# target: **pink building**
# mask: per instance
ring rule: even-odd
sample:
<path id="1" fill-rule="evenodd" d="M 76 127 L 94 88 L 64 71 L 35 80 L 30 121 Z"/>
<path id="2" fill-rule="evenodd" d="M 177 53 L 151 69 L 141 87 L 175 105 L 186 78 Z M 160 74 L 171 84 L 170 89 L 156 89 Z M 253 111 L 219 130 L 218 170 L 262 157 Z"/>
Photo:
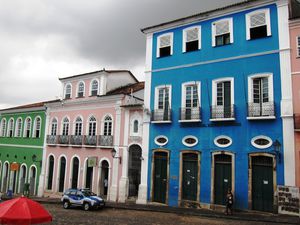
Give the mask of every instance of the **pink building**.
<path id="1" fill-rule="evenodd" d="M 300 1 L 294 0 L 290 0 L 290 20 L 289 24 L 290 32 L 291 57 L 292 82 L 293 88 L 293 102 L 295 125 L 294 124 L 295 132 L 295 143 L 296 177 L 296 186 L 300 187 Z"/>
<path id="2" fill-rule="evenodd" d="M 87 188 L 111 201 L 118 201 L 123 202 L 129 197 L 138 197 L 138 187 L 140 183 L 140 177 L 142 154 L 143 94 L 144 96 L 144 83 L 137 80 L 130 71 L 122 70 L 102 70 L 59 79 L 62 84 L 62 100 L 55 103 L 47 104 L 47 133 L 46 150 L 43 156 L 43 169 L 41 177 L 40 195 L 49 196 L 59 196 L 65 190 L 69 188 Z"/>

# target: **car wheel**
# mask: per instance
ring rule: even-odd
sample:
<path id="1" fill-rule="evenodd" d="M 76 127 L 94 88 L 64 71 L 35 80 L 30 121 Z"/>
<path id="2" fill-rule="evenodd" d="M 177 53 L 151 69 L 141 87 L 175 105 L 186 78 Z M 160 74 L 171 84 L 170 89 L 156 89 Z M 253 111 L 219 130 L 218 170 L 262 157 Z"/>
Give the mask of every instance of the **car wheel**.
<path id="1" fill-rule="evenodd" d="M 68 209 L 70 207 L 70 203 L 68 201 L 64 201 L 63 203 L 63 207 L 64 209 Z"/>
<path id="2" fill-rule="evenodd" d="M 86 211 L 90 210 L 90 204 L 86 202 L 85 204 L 84 202 L 83 209 Z"/>

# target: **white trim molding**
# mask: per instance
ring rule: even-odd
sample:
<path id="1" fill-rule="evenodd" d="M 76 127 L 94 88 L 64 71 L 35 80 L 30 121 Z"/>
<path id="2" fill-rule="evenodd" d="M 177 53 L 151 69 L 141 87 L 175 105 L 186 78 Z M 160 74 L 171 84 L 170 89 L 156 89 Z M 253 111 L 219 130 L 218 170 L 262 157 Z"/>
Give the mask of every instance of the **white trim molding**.
<path id="1" fill-rule="evenodd" d="M 170 44 L 169 42 L 170 50 L 170 55 L 173 55 L 173 32 L 168 32 L 170 33 L 165 33 L 161 35 L 157 36 L 157 44 L 156 53 L 156 57 L 158 58 L 162 57 L 160 55 L 160 50 L 159 52 L 161 45 L 160 47 L 161 39 L 161 38 L 165 37 L 170 36 Z M 165 47 L 167 47 L 166 45 Z"/>
<path id="2" fill-rule="evenodd" d="M 256 148 L 261 149 L 265 149 L 271 147 L 273 143 L 272 139 L 270 137 L 262 135 L 258 135 L 260 136 L 256 136 L 251 139 L 251 145 L 255 147 Z M 269 141 L 269 143 L 265 145 L 260 145 L 255 143 L 256 139 L 257 140 L 259 139 L 264 139 L 268 141 Z"/>
<path id="3" fill-rule="evenodd" d="M 155 144 L 159 146 L 160 147 L 165 146 L 168 142 L 168 138 L 167 137 L 163 135 L 158 135 L 160 136 L 156 136 L 154 140 Z M 166 140 L 164 143 L 162 143 L 158 142 L 158 138 L 159 139 L 162 138 Z"/>
<path id="4" fill-rule="evenodd" d="M 182 41 L 183 39 L 182 44 L 182 52 L 186 52 L 187 35 L 188 32 L 194 30 L 197 32 L 198 48 L 199 51 L 201 48 L 201 26 L 199 25 L 195 26 L 188 27 L 184 29 L 183 28 L 182 35 L 183 33 Z"/>
<path id="5" fill-rule="evenodd" d="M 217 136 L 214 140 L 214 143 L 217 147 L 224 148 L 231 146 L 233 142 L 231 138 L 229 136 L 223 135 L 219 135 L 221 136 Z M 219 138 L 220 139 L 226 139 L 230 142 L 226 144 L 222 144 L 218 143 Z"/>
<path id="6" fill-rule="evenodd" d="M 193 147 L 197 145 L 198 143 L 198 138 L 194 136 L 190 135 L 186 136 L 182 139 L 182 144 L 188 147 Z M 194 139 L 195 141 L 196 142 L 191 144 L 186 142 L 187 139 Z"/>
<path id="7" fill-rule="evenodd" d="M 229 33 L 230 40 L 230 44 L 232 44 L 234 42 L 233 31 L 233 19 L 231 16 L 230 18 L 226 18 L 214 21 L 211 25 L 212 33 L 212 46 L 215 47 L 217 46 L 216 41 L 216 36 L 227 34 Z M 228 29 L 227 33 L 226 30 L 219 34 L 217 34 L 217 30 L 216 28 L 218 24 L 222 24 L 223 23 L 228 23 Z M 227 44 L 222 44 L 224 45 L 219 45 L 222 46 Z M 224 29 L 224 26 L 223 27 Z"/>

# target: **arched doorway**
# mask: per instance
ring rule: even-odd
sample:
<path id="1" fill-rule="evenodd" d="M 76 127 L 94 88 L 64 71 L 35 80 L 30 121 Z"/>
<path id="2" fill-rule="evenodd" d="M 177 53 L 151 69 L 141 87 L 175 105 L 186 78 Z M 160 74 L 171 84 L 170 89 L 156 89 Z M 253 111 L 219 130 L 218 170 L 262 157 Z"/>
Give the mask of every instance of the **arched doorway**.
<path id="1" fill-rule="evenodd" d="M 63 192 L 64 191 L 65 177 L 66 161 L 65 157 L 61 157 L 60 162 L 59 180 L 59 186 L 58 190 L 59 192 Z"/>
<path id="2" fill-rule="evenodd" d="M 26 165 L 22 165 L 21 167 L 19 181 L 19 193 L 23 193 L 24 189 L 24 185 L 26 180 L 26 176 L 27 170 Z"/>
<path id="3" fill-rule="evenodd" d="M 30 195 L 35 195 L 36 179 L 36 172 L 37 174 L 36 168 L 35 166 L 31 166 L 30 171 L 30 177 L 29 181 Z"/>
<path id="4" fill-rule="evenodd" d="M 0 160 L 0 179 L 2 176 L 2 162 Z M 2 182 L 0 180 L 0 192 L 2 188 Z"/>
<path id="5" fill-rule="evenodd" d="M 141 162 L 142 150 L 140 146 L 138 145 L 133 145 L 129 147 L 129 154 L 128 169 L 129 187 L 129 191 L 128 196 L 130 197 L 134 197 L 138 196 L 138 189 L 140 184 L 141 168 Z"/>
<path id="6" fill-rule="evenodd" d="M 72 170 L 71 188 L 77 188 L 78 186 L 78 182 L 79 166 L 79 159 L 76 157 L 74 157 L 72 163 L 73 163 Z"/>
<path id="7" fill-rule="evenodd" d="M 86 170 L 85 177 L 85 188 L 89 188 L 88 189 L 92 190 L 93 178 L 93 168 L 94 168 L 93 166 L 89 167 L 88 158 L 86 161 L 85 172 Z"/>
<path id="8" fill-rule="evenodd" d="M 7 162 L 4 163 L 3 171 L 2 186 L 2 192 L 6 193 L 7 191 L 8 186 L 9 174 L 9 163 Z"/>
<path id="9" fill-rule="evenodd" d="M 100 185 L 100 195 L 103 196 L 107 196 L 108 194 L 109 178 L 109 163 L 105 160 L 104 159 L 101 163 L 101 168 Z"/>
<path id="10" fill-rule="evenodd" d="M 10 178 L 10 182 L 9 189 L 14 193 L 16 193 L 17 189 L 16 191 L 17 183 L 17 170 L 11 170 Z"/>
<path id="11" fill-rule="evenodd" d="M 48 190 L 52 190 L 53 179 L 54 167 L 54 158 L 51 154 L 51 156 L 49 156 L 48 165 L 48 177 L 47 188 Z"/>

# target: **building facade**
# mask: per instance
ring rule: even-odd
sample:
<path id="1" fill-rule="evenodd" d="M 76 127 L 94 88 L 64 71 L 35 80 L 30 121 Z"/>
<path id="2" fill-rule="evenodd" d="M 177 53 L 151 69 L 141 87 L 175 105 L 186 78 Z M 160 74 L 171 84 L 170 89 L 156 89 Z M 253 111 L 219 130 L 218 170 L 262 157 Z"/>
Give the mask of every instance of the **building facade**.
<path id="1" fill-rule="evenodd" d="M 9 190 L 16 194 L 23 194 L 25 184 L 29 183 L 30 195 L 36 195 L 38 191 L 39 177 L 41 170 L 41 164 L 43 151 L 45 132 L 45 111 L 44 102 L 31 104 L 3 110 L 0 111 L 0 119 L 1 123 L 0 136 L 0 178 L 1 192 L 5 193 Z"/>
<path id="2" fill-rule="evenodd" d="M 295 185 L 293 113 L 291 83 L 290 52 L 288 29 L 288 1 L 274 1 L 258 0 L 248 1 L 154 26 L 141 29 L 146 35 L 145 112 L 143 138 L 143 148 L 149 150 L 142 164 L 142 177 L 138 202 L 157 202 L 173 206 L 195 206 L 212 207 L 225 204 L 225 196 L 229 188 L 233 191 L 236 208 L 272 211 L 276 210 L 276 185 Z"/>
<path id="3" fill-rule="evenodd" d="M 43 172 L 44 182 L 41 187 L 44 196 L 55 196 L 59 195 L 68 188 L 87 188 L 111 201 L 125 202 L 128 197 L 135 197 L 138 193 L 138 186 L 140 182 L 140 168 L 142 153 L 141 143 L 142 129 L 143 96 L 144 83 L 138 82 L 130 71 L 114 70 L 102 70 L 89 73 L 77 75 L 60 79 L 63 88 L 61 101 L 55 103 L 47 104 L 47 145 L 43 160 Z"/>

